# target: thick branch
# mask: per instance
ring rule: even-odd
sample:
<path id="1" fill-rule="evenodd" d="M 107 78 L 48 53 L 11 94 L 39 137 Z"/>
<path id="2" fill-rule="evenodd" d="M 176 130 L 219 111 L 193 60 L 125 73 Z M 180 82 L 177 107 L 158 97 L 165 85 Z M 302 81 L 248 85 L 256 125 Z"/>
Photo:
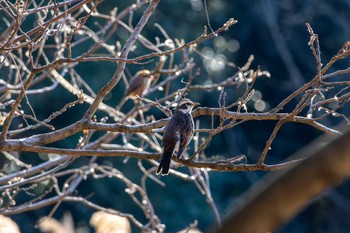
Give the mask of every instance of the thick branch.
<path id="1" fill-rule="evenodd" d="M 127 150 L 85 150 L 65 149 L 48 147 L 38 146 L 29 146 L 20 141 L 15 140 L 11 140 L 4 143 L 0 143 L 1 148 L 6 151 L 24 151 L 40 153 L 55 154 L 75 156 L 120 156 L 131 157 L 139 159 L 150 160 L 150 159 L 159 160 L 160 156 L 160 153 L 153 153 L 141 151 Z M 295 160 L 283 163 L 271 165 L 261 164 L 233 164 L 229 162 L 211 161 L 198 161 L 183 159 L 176 161 L 181 164 L 185 165 L 189 167 L 200 168 L 205 168 L 213 170 L 222 171 L 252 171 L 259 170 L 270 171 L 284 169 L 298 161 L 299 160 Z"/>
<path id="2" fill-rule="evenodd" d="M 232 228 L 237 232 L 243 233 L 258 232 L 271 232 L 303 209 L 310 200 L 329 187 L 336 184 L 349 176 L 350 170 L 350 148 L 349 144 L 350 136 L 350 130 L 345 134 L 340 136 L 323 147 L 319 146 L 319 141 L 310 145 L 306 150 L 302 152 L 302 157 L 309 156 L 304 161 L 280 173 L 271 175 L 262 180 L 244 195 L 246 201 L 242 202 L 240 207 L 226 221 L 220 229 L 215 232 L 220 233 L 232 232 Z M 328 137 L 325 141 L 331 141 Z"/>
<path id="3" fill-rule="evenodd" d="M 81 121 L 66 127 L 65 128 L 48 133 L 35 135 L 21 140 L 28 145 L 43 145 L 58 141 L 86 129 L 105 131 L 132 133 L 141 132 L 145 133 L 164 126 L 168 122 L 169 118 L 163 119 L 149 123 L 137 125 L 129 125 L 117 123 L 111 124 L 88 121 Z M 226 119 L 245 120 L 243 121 L 256 120 L 280 120 L 288 116 L 288 113 L 240 113 L 223 110 L 219 108 L 205 108 L 201 107 L 193 112 L 193 116 L 196 117 L 205 115 L 210 116 L 220 116 Z M 338 131 L 327 127 L 309 118 L 305 117 L 296 116 L 289 119 L 289 122 L 295 122 L 309 125 L 332 135 L 337 135 L 342 134 Z"/>

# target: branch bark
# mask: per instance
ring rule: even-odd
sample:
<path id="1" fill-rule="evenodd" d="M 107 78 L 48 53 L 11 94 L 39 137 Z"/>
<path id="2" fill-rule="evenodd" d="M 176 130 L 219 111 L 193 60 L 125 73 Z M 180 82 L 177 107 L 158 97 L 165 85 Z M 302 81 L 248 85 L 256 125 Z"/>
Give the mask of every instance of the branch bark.
<path id="1" fill-rule="evenodd" d="M 234 231 L 242 233 L 249 232 L 270 232 L 279 227 L 303 209 L 309 203 L 311 199 L 318 195 L 330 186 L 335 185 L 349 176 L 350 168 L 350 148 L 349 144 L 350 136 L 350 130 L 332 141 L 328 136 L 316 141 L 300 152 L 295 155 L 298 157 L 303 156 L 308 158 L 284 171 L 269 175 L 259 182 L 244 195 L 245 199 L 239 205 L 236 210 L 224 223 L 221 228 L 215 231 L 217 233 L 225 233 Z M 331 141 L 326 146 L 320 146 L 320 142 Z"/>

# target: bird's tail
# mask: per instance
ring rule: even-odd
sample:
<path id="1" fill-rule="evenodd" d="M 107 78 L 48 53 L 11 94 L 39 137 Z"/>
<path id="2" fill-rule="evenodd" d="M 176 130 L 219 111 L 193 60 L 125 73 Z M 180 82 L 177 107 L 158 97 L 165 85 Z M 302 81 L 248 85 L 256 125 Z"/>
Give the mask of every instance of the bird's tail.
<path id="1" fill-rule="evenodd" d="M 164 152 L 162 156 L 162 158 L 160 163 L 156 172 L 157 175 L 161 174 L 162 175 L 167 175 L 169 172 L 171 160 L 172 155 L 171 151 L 170 153 L 166 153 Z"/>

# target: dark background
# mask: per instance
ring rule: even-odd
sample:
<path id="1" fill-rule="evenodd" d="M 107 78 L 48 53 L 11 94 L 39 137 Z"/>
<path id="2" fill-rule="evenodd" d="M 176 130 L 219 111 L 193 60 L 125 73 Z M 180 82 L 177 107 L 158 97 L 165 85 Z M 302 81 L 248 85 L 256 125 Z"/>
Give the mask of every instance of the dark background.
<path id="1" fill-rule="evenodd" d="M 252 68 L 260 66 L 262 70 L 268 70 L 272 77 L 259 79 L 254 88 L 261 93 L 261 98 L 267 106 L 264 111 L 271 109 L 296 89 L 313 78 L 316 72 L 316 64 L 308 44 L 309 38 L 305 23 L 309 22 L 319 37 L 323 63 L 327 62 L 350 36 L 350 1 L 346 0 L 298 0 L 264 1 L 256 0 L 250 1 L 208 0 L 208 8 L 211 26 L 214 30 L 221 26 L 230 18 L 238 19 L 238 23 L 218 37 L 198 45 L 198 49 L 202 54 L 211 55 L 225 61 L 232 62 L 238 67 L 243 65 L 252 53 L 255 57 Z M 175 232 L 186 227 L 196 219 L 199 223 L 198 228 L 207 232 L 215 223 L 213 214 L 205 199 L 192 182 L 187 182 L 171 176 L 161 178 L 166 184 L 165 188 L 149 180 L 147 189 L 157 215 L 167 227 L 166 232 Z M 348 197 L 350 190 L 349 182 L 345 181 L 341 185 L 323 194 L 296 217 L 276 232 L 284 233 L 293 232 L 303 233 L 310 232 L 350 232 L 350 203 Z M 163 37 L 153 25 L 157 22 L 165 29 L 171 38 L 182 38 L 188 42 L 202 34 L 206 19 L 203 0 L 185 0 L 179 1 L 161 0 L 156 11 L 141 34 L 155 43 L 154 36 Z M 205 151 L 208 156 L 213 155 L 233 156 L 243 153 L 247 156 L 248 162 L 253 163 L 257 161 L 274 126 L 275 122 L 247 122 L 214 137 L 211 143 Z M 222 217 L 232 210 L 239 199 L 266 172 L 238 172 L 226 173 L 212 171 L 210 175 L 212 194 Z M 100 205 L 131 213 L 142 219 L 143 214 L 131 201 L 125 193 L 123 184 L 111 179 L 96 180 L 88 179 L 79 186 L 78 193 L 82 196 L 95 193 L 90 200 Z M 288 123 L 279 131 L 265 162 L 272 164 L 282 161 L 322 133 L 309 126 Z M 76 70 L 91 86 L 97 92 L 113 75 L 117 64 L 101 62 L 79 64 Z M 202 55 L 194 54 L 195 62 L 201 69 L 201 75 L 193 83 L 220 82 L 238 70 L 227 66 L 217 70 Z M 53 216 L 60 219 L 65 211 L 71 212 L 79 232 L 88 232 L 88 222 L 93 210 L 80 204 L 63 203 Z M 98 158 L 99 163 L 112 164 L 130 179 L 137 182 L 141 174 L 136 165 L 136 161 L 132 159 L 126 164 L 122 164 L 122 158 Z M 48 215 L 51 207 L 13 216 L 23 232 L 35 232 L 33 224 L 39 217 Z M 42 106 L 44 116 L 54 111 L 59 106 L 64 105 L 71 96 L 65 95 L 63 89 L 57 89 L 57 95 L 50 95 L 50 99 L 31 99 Z M 189 95 L 203 106 L 217 106 L 218 91 L 194 92 Z M 63 118 L 57 119 L 53 124 L 58 128 L 80 118 L 87 106 L 82 106 L 80 111 L 68 111 Z M 106 1 L 97 8 L 102 12 L 109 12 L 112 4 L 122 9 L 128 5 L 127 1 Z M 118 85 L 105 102 L 113 106 L 118 103 L 114 100 L 120 98 L 124 92 L 124 86 Z M 227 102 L 237 100 L 242 90 L 228 90 Z M 72 136 L 71 140 L 65 140 L 60 146 L 73 146 L 77 139 Z M 332 126 L 339 124 L 340 119 L 330 119 L 322 123 Z M 128 65 L 127 70 L 132 74 L 139 70 L 140 66 Z M 248 103 L 248 112 L 259 112 L 254 106 L 254 100 Z M 129 34 L 121 32 L 116 36 L 123 43 Z M 148 51 L 136 50 L 131 57 L 146 53 Z M 334 65 L 333 71 L 338 68 L 344 68 L 344 63 Z M 83 164 L 88 162 L 88 158 L 81 158 L 78 163 Z M 135 16 L 135 23 L 144 10 L 140 10 Z M 153 69 L 151 64 L 141 67 Z M 165 116 L 155 113 L 158 119 Z M 294 102 L 284 110 L 289 111 Z M 149 97 L 156 98 L 157 93 Z M 348 112 L 348 108 L 343 111 Z"/>

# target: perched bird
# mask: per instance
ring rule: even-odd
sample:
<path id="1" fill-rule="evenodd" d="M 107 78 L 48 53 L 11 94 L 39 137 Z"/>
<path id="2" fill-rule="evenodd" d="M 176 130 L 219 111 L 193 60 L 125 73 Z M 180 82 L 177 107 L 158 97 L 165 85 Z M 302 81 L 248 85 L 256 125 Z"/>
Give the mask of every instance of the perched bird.
<path id="1" fill-rule="evenodd" d="M 134 100 L 136 102 L 138 101 L 138 97 L 143 97 L 143 96 L 148 90 L 152 81 L 154 78 L 153 74 L 148 70 L 141 70 L 136 73 L 136 74 L 130 81 L 129 86 L 125 93 L 124 98 L 119 104 L 119 106 L 115 109 L 119 110 L 129 98 Z"/>
<path id="2" fill-rule="evenodd" d="M 193 107 L 199 105 L 198 103 L 195 103 L 188 99 L 182 99 L 178 104 L 172 117 L 168 123 L 165 127 L 163 137 L 163 149 L 162 158 L 160 163 L 156 172 L 157 174 L 168 175 L 169 171 L 171 159 L 175 151 L 177 151 L 177 158 L 179 159 L 184 151 L 187 147 L 193 136 L 194 128 L 194 124 L 193 119 L 191 113 Z"/>
<path id="3" fill-rule="evenodd" d="M 149 70 L 141 70 L 136 73 L 136 74 L 131 80 L 129 84 L 129 86 L 125 94 L 126 97 L 128 98 L 137 99 L 137 97 L 142 97 L 148 90 L 152 81 L 154 76 L 153 75 Z"/>

